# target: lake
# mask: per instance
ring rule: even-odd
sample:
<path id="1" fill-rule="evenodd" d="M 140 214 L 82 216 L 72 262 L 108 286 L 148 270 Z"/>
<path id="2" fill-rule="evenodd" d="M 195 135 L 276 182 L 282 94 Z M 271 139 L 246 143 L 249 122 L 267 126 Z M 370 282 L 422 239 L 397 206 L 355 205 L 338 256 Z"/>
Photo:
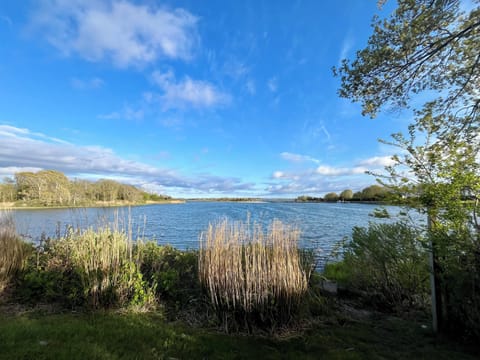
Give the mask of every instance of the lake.
<path id="1" fill-rule="evenodd" d="M 181 204 L 167 204 L 139 206 L 128 208 L 41 209 L 37 210 L 17 210 L 13 211 L 18 232 L 36 243 L 43 234 L 51 237 L 64 233 L 68 225 L 78 228 L 94 227 L 116 220 L 122 228 L 132 228 L 133 238 L 141 237 L 154 240 L 161 244 L 169 244 L 180 249 L 194 249 L 198 247 L 198 240 L 200 232 L 207 229 L 209 223 L 213 223 L 226 217 L 232 220 L 246 220 L 249 215 L 251 221 L 267 224 L 274 219 L 296 226 L 301 230 L 301 246 L 316 249 L 319 258 L 327 257 L 336 243 L 350 235 L 354 226 L 367 226 L 369 222 L 390 222 L 394 219 L 379 219 L 369 216 L 378 206 L 368 204 L 346 203 L 304 203 L 282 202 L 249 203 L 227 202 L 198 202 L 194 201 Z M 402 208 L 387 206 L 388 210 L 395 220 Z"/>

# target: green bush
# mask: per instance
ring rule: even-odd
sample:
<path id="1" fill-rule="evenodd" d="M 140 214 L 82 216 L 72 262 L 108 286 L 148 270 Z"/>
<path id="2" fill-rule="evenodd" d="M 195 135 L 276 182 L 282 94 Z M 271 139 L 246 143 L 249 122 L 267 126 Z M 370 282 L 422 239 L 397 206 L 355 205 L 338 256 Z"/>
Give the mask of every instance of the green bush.
<path id="1" fill-rule="evenodd" d="M 439 228 L 431 232 L 431 239 L 435 246 L 435 252 L 437 256 L 437 280 L 442 304 L 442 328 L 453 336 L 480 339 L 480 238 L 469 229 L 453 231 Z"/>
<path id="2" fill-rule="evenodd" d="M 31 250 L 26 267 L 17 280 L 16 293 L 18 300 L 31 304 L 35 304 L 43 302 L 55 302 L 67 307 L 85 307 L 93 309 L 101 308 L 130 307 L 141 308 L 153 305 L 155 301 L 154 291 L 144 279 L 134 253 L 125 235 L 105 228 L 95 231 L 90 229 L 83 232 L 70 232 L 64 237 L 56 239 L 48 239 L 40 246 Z"/>
<path id="3" fill-rule="evenodd" d="M 406 224 L 401 222 L 393 224 L 370 224 L 368 228 L 358 227 L 353 228 L 352 239 L 343 245 L 343 261 L 338 264 L 327 264 L 325 275 L 332 277 L 352 288 L 365 291 L 373 304 L 388 310 L 395 310 L 416 308 L 425 309 L 428 303 L 429 289 L 429 276 L 427 252 L 422 245 L 420 234 Z"/>
<path id="4" fill-rule="evenodd" d="M 138 250 L 141 265 L 140 268 L 141 272 L 150 285 L 156 287 L 156 291 L 161 300 L 167 303 L 167 305 L 172 305 L 177 309 L 183 307 L 200 298 L 202 294 L 200 284 L 198 278 L 198 252 L 192 251 L 181 251 L 169 246 L 161 246 L 153 242 L 148 242 L 138 246 Z"/>
<path id="5" fill-rule="evenodd" d="M 68 308 L 73 308 L 84 306 L 87 300 L 85 296 L 80 276 L 75 270 L 67 261 L 67 256 L 66 249 L 57 241 L 48 240 L 40 246 L 35 247 L 31 244 L 25 247 L 26 251 L 26 265 L 16 278 L 15 295 L 20 302 L 32 305 L 43 303 L 55 303 Z"/>
<path id="6" fill-rule="evenodd" d="M 338 262 L 330 263 L 325 264 L 323 271 L 323 275 L 328 279 L 333 280 L 340 284 L 348 284 L 350 279 L 350 273 L 346 263 L 343 260 Z"/>

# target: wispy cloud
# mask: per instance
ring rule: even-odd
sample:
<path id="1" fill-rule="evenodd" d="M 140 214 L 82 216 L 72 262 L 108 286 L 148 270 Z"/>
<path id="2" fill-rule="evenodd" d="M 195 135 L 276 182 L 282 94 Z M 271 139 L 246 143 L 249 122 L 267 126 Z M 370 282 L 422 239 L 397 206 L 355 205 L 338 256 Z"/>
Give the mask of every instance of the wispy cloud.
<path id="1" fill-rule="evenodd" d="M 320 163 L 320 160 L 314 158 L 310 156 L 306 155 L 297 154 L 288 152 L 282 152 L 280 155 L 282 159 L 292 162 L 297 163 L 309 162 Z"/>
<path id="2" fill-rule="evenodd" d="M 354 42 L 354 40 L 352 36 L 350 35 L 348 35 L 344 38 L 339 56 L 338 63 L 339 66 L 341 64 L 342 60 L 347 58 L 351 49 L 352 49 Z"/>
<path id="3" fill-rule="evenodd" d="M 196 31 L 197 17 L 185 10 L 179 9 L 170 10 L 153 6 L 140 5 L 130 1 L 94 0 L 89 1 L 71 0 L 44 0 L 34 12 L 31 25 L 36 32 L 44 36 L 50 44 L 66 55 L 75 53 L 90 61 L 111 60 L 116 66 L 121 67 L 151 63 L 163 57 L 175 59 L 189 59 L 192 55 L 192 51 L 197 38 Z"/>
<path id="4" fill-rule="evenodd" d="M 276 92 L 278 89 L 278 81 L 277 77 L 271 77 L 267 82 L 267 86 L 271 92 Z"/>
<path id="5" fill-rule="evenodd" d="M 36 171 L 42 169 L 55 169 L 70 175 L 83 175 L 127 179 L 132 184 L 149 184 L 171 191 L 187 193 L 233 193 L 237 191 L 248 191 L 254 189 L 254 184 L 245 182 L 233 177 L 224 177 L 207 174 L 198 174 L 190 176 L 180 174 L 172 169 L 159 168 L 151 165 L 123 158 L 119 156 L 111 149 L 100 146 L 80 146 L 63 141 L 25 129 L 0 124 L 0 174 L 10 175 L 18 171 Z"/>
<path id="6" fill-rule="evenodd" d="M 97 89 L 102 87 L 106 84 L 105 83 L 101 78 L 95 77 L 87 79 L 81 79 L 75 77 L 70 79 L 70 83 L 73 88 L 80 90 Z"/>
<path id="7" fill-rule="evenodd" d="M 6 24 L 10 27 L 14 26 L 12 21 L 9 17 L 4 15 L 0 15 L 0 21 L 5 23 Z"/>
<path id="8" fill-rule="evenodd" d="M 245 86 L 247 90 L 250 95 L 255 95 L 256 93 L 256 86 L 254 80 L 250 79 L 248 79 Z"/>
<path id="9" fill-rule="evenodd" d="M 166 72 L 154 71 L 152 77 L 155 84 L 161 88 L 163 92 L 159 97 L 164 110 L 175 108 L 182 108 L 190 106 L 197 108 L 209 108 L 230 103 L 231 99 L 230 95 L 220 90 L 212 84 L 206 81 L 192 79 L 187 76 L 181 80 L 177 81 L 173 72 L 170 70 Z"/>
<path id="10" fill-rule="evenodd" d="M 145 113 L 144 109 L 140 108 L 135 108 L 129 105 L 125 105 L 121 110 L 99 115 L 98 116 L 99 119 L 112 120 L 135 120 L 135 121 L 144 119 Z"/>
<path id="11" fill-rule="evenodd" d="M 248 74 L 250 70 L 248 66 L 241 62 L 237 60 L 233 60 L 226 62 L 223 69 L 225 74 L 231 77 L 236 80 L 240 79 Z"/>

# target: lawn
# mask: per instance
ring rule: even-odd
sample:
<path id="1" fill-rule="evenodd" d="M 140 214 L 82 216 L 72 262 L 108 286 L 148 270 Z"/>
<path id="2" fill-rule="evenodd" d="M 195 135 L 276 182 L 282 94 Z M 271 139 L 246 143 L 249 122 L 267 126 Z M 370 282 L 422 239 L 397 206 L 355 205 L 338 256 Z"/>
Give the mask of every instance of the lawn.
<path id="1" fill-rule="evenodd" d="M 48 314 L 36 312 L 20 314 L 1 314 L 0 323 L 0 359 L 192 359 L 403 359 L 475 359 L 474 349 L 467 350 L 455 344 L 434 338 L 422 324 L 385 316 L 360 320 L 330 321 L 319 321 L 309 325 L 307 329 L 276 336 L 255 336 L 242 334 L 228 335 L 213 329 L 192 328 L 178 323 L 168 323 L 159 315 L 153 313 L 147 314 L 94 313 L 90 314 Z"/>

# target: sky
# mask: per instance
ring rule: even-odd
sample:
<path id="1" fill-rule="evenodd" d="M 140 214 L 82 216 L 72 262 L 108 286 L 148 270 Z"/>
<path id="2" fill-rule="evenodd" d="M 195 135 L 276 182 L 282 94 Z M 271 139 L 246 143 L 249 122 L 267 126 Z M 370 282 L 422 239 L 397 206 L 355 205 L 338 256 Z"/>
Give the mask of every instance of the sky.
<path id="1" fill-rule="evenodd" d="M 388 139 L 390 134 L 405 130 L 410 120 L 407 116 L 383 112 L 375 119 L 363 117 L 359 105 L 338 97 L 339 79 L 333 76 L 332 68 L 364 47 L 371 33 L 370 23 L 373 15 L 388 16 L 395 3 L 389 1 L 380 12 L 374 0 L 234 1 L 34 0 L 2 0 L 0 4 L 0 178 L 22 171 L 60 170 L 70 178 L 100 179 L 107 178 L 141 187 L 145 190 L 182 198 L 209 197 L 295 197 L 301 195 L 319 196 L 348 189 L 356 191 L 375 183 L 375 179 L 365 171 L 379 171 L 390 162 L 394 149 L 379 143 L 378 138 Z"/>

